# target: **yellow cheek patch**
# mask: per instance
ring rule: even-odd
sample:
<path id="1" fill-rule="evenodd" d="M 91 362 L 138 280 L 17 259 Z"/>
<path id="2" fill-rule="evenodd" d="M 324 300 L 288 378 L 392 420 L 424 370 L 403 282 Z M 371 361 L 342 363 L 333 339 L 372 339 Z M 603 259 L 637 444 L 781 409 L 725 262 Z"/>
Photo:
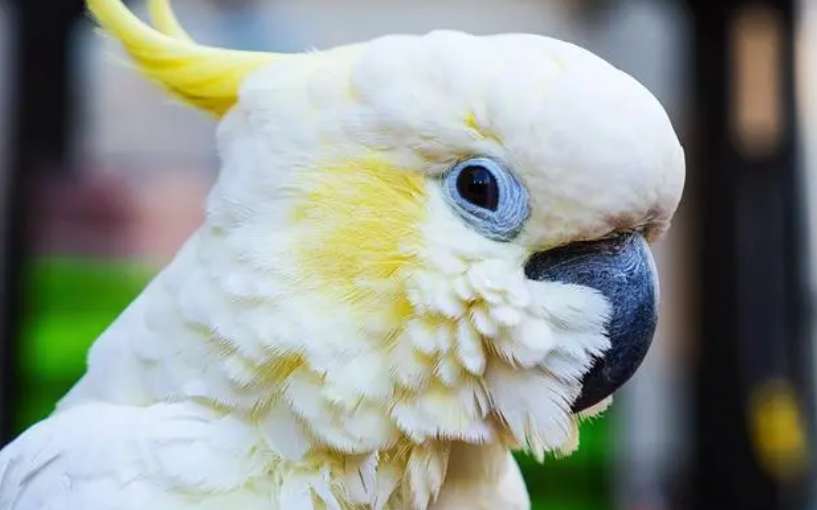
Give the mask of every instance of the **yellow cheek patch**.
<path id="1" fill-rule="evenodd" d="M 418 173 L 397 167 L 377 156 L 327 166 L 315 173 L 307 195 L 295 209 L 293 218 L 303 236 L 298 243 L 298 261 L 305 280 L 323 291 L 334 293 L 341 299 L 362 308 L 366 312 L 384 308 L 389 303 L 392 319 L 411 313 L 410 306 L 406 306 L 400 272 L 416 263 L 416 254 L 420 245 L 420 225 L 424 222 L 426 211 L 425 178 Z"/>

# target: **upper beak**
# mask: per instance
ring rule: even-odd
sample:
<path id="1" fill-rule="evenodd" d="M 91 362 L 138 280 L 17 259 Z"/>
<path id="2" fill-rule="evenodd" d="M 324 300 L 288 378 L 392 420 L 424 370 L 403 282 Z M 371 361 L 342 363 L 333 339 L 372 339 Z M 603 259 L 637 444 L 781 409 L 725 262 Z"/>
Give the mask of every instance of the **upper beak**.
<path id="1" fill-rule="evenodd" d="M 658 280 L 653 257 L 643 237 L 636 233 L 629 233 L 613 238 L 596 241 L 576 243 L 545 252 L 534 254 L 525 267 L 527 277 L 534 280 L 546 280 L 586 286 L 596 289 L 606 297 L 612 306 L 612 314 L 607 325 L 611 347 L 583 377 L 581 394 L 573 404 L 573 411 L 578 412 L 594 405 L 613 393 L 632 376 L 644 358 L 652 341 L 657 321 Z"/>

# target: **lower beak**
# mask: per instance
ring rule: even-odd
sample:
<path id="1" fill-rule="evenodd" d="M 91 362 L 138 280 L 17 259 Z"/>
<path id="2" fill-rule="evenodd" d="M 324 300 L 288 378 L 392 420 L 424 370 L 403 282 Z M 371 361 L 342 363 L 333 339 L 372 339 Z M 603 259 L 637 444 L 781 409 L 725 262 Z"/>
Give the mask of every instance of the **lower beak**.
<path id="1" fill-rule="evenodd" d="M 645 240 L 639 233 L 629 233 L 614 238 L 597 241 L 576 243 L 545 252 L 535 254 L 526 265 L 525 271 L 528 278 L 540 281 L 553 281 L 590 287 L 600 291 L 612 305 L 612 313 L 607 326 L 611 347 L 583 377 L 581 394 L 573 404 L 573 411 L 578 412 L 593 406 L 613 393 L 633 375 L 643 360 L 652 341 L 657 321 L 658 280 L 653 258 Z"/>

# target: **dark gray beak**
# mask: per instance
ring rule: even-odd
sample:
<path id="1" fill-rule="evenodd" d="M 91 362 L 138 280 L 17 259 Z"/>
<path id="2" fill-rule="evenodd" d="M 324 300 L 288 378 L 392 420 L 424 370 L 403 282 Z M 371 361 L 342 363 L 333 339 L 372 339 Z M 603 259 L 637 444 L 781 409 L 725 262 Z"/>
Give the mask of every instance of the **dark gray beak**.
<path id="1" fill-rule="evenodd" d="M 632 376 L 643 360 L 652 341 L 657 321 L 658 280 L 653 258 L 645 240 L 639 233 L 629 233 L 614 238 L 597 241 L 576 243 L 545 252 L 535 254 L 524 268 L 528 278 L 541 281 L 545 280 L 586 286 L 596 289 L 606 296 L 612 307 L 612 315 L 607 326 L 611 347 L 594 365 L 583 379 L 582 392 L 573 405 L 573 411 L 578 412 L 594 405 L 613 393 Z"/>

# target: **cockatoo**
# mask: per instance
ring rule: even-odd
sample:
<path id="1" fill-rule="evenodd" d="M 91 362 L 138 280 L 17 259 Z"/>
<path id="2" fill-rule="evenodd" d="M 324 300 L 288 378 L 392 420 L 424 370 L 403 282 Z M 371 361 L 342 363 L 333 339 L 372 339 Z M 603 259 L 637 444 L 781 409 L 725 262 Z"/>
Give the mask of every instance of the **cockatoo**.
<path id="1" fill-rule="evenodd" d="M 578 443 L 578 420 L 605 407 L 609 395 L 633 374 L 651 342 L 657 315 L 657 277 L 648 244 L 666 229 L 680 198 L 684 177 L 684 152 L 660 103 L 634 79 L 581 48 L 546 37 L 519 34 L 478 37 L 451 31 L 383 37 L 367 43 L 290 55 L 202 47 L 182 29 L 165 0 L 151 1 L 152 27 L 132 14 L 119 0 L 88 0 L 90 10 L 104 29 L 122 43 L 140 71 L 178 98 L 220 118 L 217 137 L 222 169 L 206 205 L 206 220 L 171 263 L 100 337 L 90 352 L 88 371 L 48 419 L 30 429 L 0 454 L 0 510 L 108 510 L 527 509 L 528 496 L 510 450 L 523 448 L 536 456 L 571 452 Z"/>

